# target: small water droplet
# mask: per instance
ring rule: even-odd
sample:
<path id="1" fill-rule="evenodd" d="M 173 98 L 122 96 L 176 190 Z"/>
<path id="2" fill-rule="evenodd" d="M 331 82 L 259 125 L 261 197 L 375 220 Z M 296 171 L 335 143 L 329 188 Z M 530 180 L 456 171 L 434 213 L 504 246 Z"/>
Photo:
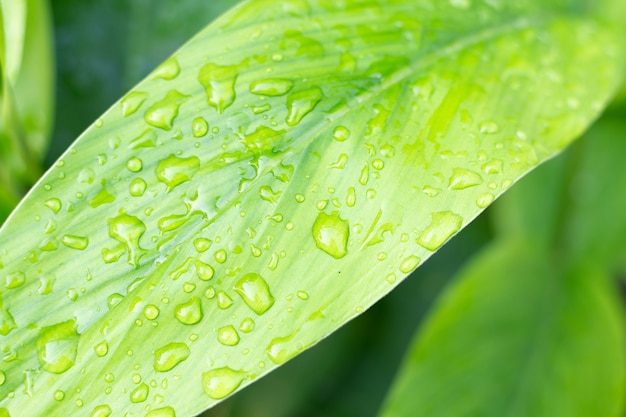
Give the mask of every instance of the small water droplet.
<path id="1" fill-rule="evenodd" d="M 253 319 L 248 317 L 249 318 L 246 318 L 240 323 L 239 330 L 244 333 L 249 333 L 253 331 L 255 327 L 255 323 Z"/>
<path id="2" fill-rule="evenodd" d="M 472 171 L 461 168 L 454 168 L 453 173 L 449 180 L 449 188 L 453 190 L 461 190 L 465 189 L 482 184 L 483 180 L 481 176 L 477 173 Z"/>
<path id="3" fill-rule="evenodd" d="M 494 159 L 482 165 L 481 169 L 487 174 L 498 174 L 502 173 L 503 169 L 503 162 L 498 159 Z"/>
<path id="4" fill-rule="evenodd" d="M 343 126 L 338 126 L 334 128 L 333 133 L 333 137 L 336 141 L 341 142 L 345 141 L 349 138 L 351 133 L 350 130 Z"/>
<path id="5" fill-rule="evenodd" d="M 176 187 L 190 180 L 200 167 L 200 160 L 195 155 L 187 158 L 181 158 L 171 154 L 166 159 L 160 160 L 155 170 L 157 178 L 168 187 L 168 191 L 172 191 Z"/>
<path id="6" fill-rule="evenodd" d="M 61 401 L 65 398 L 65 394 L 64 391 L 60 390 L 56 390 L 54 394 L 54 399 L 57 401 Z"/>
<path id="7" fill-rule="evenodd" d="M 146 123 L 154 127 L 169 131 L 173 128 L 173 124 L 175 119 L 178 115 L 180 107 L 189 97 L 175 90 L 170 90 L 163 99 L 155 103 L 146 110 L 144 114 L 144 119 Z"/>
<path id="8" fill-rule="evenodd" d="M 347 246 L 349 235 L 349 225 L 348 221 L 343 219 L 339 216 L 339 212 L 335 211 L 329 215 L 323 212 L 319 213 L 313 225 L 312 232 L 316 245 L 320 249 L 337 259 L 343 258 L 347 253 Z"/>
<path id="9" fill-rule="evenodd" d="M 24 284 L 26 278 L 25 274 L 21 271 L 15 271 L 6 275 L 5 281 L 5 285 L 7 289 L 13 289 L 19 287 Z"/>
<path id="10" fill-rule="evenodd" d="M 425 228 L 416 240 L 418 244 L 431 251 L 435 251 L 440 247 L 453 235 L 461 229 L 463 221 L 461 216 L 449 211 L 432 213 L 431 216 L 431 224 Z"/>
<path id="11" fill-rule="evenodd" d="M 47 207 L 51 210 L 56 214 L 60 211 L 62 207 L 62 203 L 61 202 L 58 198 L 50 198 L 45 201 L 44 204 Z"/>
<path id="12" fill-rule="evenodd" d="M 252 94 L 270 96 L 281 96 L 288 93 L 293 87 L 293 81 L 286 79 L 273 78 L 269 79 L 266 79 L 255 81 L 250 84 L 250 91 Z"/>
<path id="13" fill-rule="evenodd" d="M 412 255 L 404 259 L 401 264 L 400 263 L 399 270 L 403 273 L 409 273 L 413 271 L 419 264 L 421 260 L 419 257 Z"/>
<path id="14" fill-rule="evenodd" d="M 137 403 L 144 402 L 148 398 L 149 392 L 149 387 L 146 383 L 142 383 L 134 389 L 130 394 L 130 401 L 133 403 Z"/>
<path id="15" fill-rule="evenodd" d="M 175 57 L 171 57 L 162 63 L 152 74 L 154 79 L 160 78 L 166 80 L 171 80 L 177 77 L 180 72 L 180 68 L 178 63 Z"/>
<path id="16" fill-rule="evenodd" d="M 196 271 L 197 277 L 204 281 L 208 281 L 212 279 L 214 275 L 214 269 L 209 265 L 199 260 L 195 261 Z"/>
<path id="17" fill-rule="evenodd" d="M 160 312 L 159 308 L 153 304 L 149 304 L 145 306 L 144 311 L 144 316 L 149 320 L 154 320 L 159 316 Z"/>
<path id="18" fill-rule="evenodd" d="M 89 243 L 89 238 L 85 237 L 70 235 L 66 235 L 62 238 L 62 242 L 66 247 L 77 250 L 84 250 L 88 247 Z"/>
<path id="19" fill-rule="evenodd" d="M 152 410 L 145 415 L 145 417 L 176 417 L 176 415 L 175 410 L 171 407 L 169 406 L 161 408 Z"/>
<path id="20" fill-rule="evenodd" d="M 129 116 L 137 111 L 145 101 L 148 97 L 148 93 L 135 91 L 130 93 L 121 100 L 121 105 L 122 115 L 125 117 Z"/>
<path id="21" fill-rule="evenodd" d="M 276 191 L 272 190 L 272 188 L 268 186 L 262 186 L 259 190 L 259 196 L 264 200 L 269 202 L 273 204 L 276 204 L 281 195 L 281 191 Z"/>
<path id="22" fill-rule="evenodd" d="M 286 119 L 287 125 L 292 126 L 296 125 L 308 114 L 312 111 L 323 97 L 322 91 L 319 88 L 315 87 L 313 88 L 293 93 L 287 98 L 288 115 Z"/>
<path id="23" fill-rule="evenodd" d="M 208 133 L 209 127 L 208 123 L 207 122 L 204 118 L 200 117 L 196 117 L 192 122 L 192 133 L 195 138 L 199 138 L 203 137 Z"/>
<path id="24" fill-rule="evenodd" d="M 112 414 L 112 410 L 110 406 L 106 404 L 95 407 L 90 417 L 108 417 Z"/>
<path id="25" fill-rule="evenodd" d="M 129 193 L 134 197 L 139 197 L 143 196 L 147 188 L 147 183 L 141 178 L 136 178 L 131 181 L 131 182 L 129 186 Z"/>
<path id="26" fill-rule="evenodd" d="M 217 299 L 218 307 L 221 309 L 226 309 L 230 307 L 234 302 L 230 296 L 223 291 L 221 290 L 217 292 Z"/>
<path id="27" fill-rule="evenodd" d="M 218 329 L 218 341 L 222 344 L 228 346 L 234 346 L 238 344 L 240 340 L 238 333 L 232 325 L 228 325 Z"/>
<path id="28" fill-rule="evenodd" d="M 266 350 L 266 352 L 271 360 L 278 365 L 282 364 L 294 357 L 303 350 L 303 346 L 292 341 L 296 333 L 293 334 L 285 337 L 274 338 L 270 343 Z"/>
<path id="29" fill-rule="evenodd" d="M 205 252 L 211 247 L 212 241 L 208 239 L 204 238 L 198 238 L 194 240 L 194 246 L 197 252 L 201 253 Z"/>
<path id="30" fill-rule="evenodd" d="M 127 162 L 126 166 L 129 171 L 134 172 L 138 172 L 142 170 L 143 166 L 142 160 L 136 157 L 131 157 Z"/>
<path id="31" fill-rule="evenodd" d="M 93 347 L 96 354 L 100 357 L 107 355 L 108 351 L 108 344 L 106 340 L 104 340 Z"/>
<path id="32" fill-rule="evenodd" d="M 262 276 L 256 273 L 248 273 L 239 280 L 237 282 L 234 287 L 235 292 L 239 294 L 243 300 L 256 314 L 261 315 L 271 308 L 275 301 L 270 292 L 269 286 Z"/>
<path id="33" fill-rule="evenodd" d="M 309 298 L 309 294 L 304 291 L 298 291 L 297 294 L 298 298 L 300 298 L 302 300 L 308 300 Z"/>
<path id="34" fill-rule="evenodd" d="M 493 194 L 488 193 L 484 193 L 477 198 L 476 203 L 479 208 L 483 209 L 490 205 L 494 200 L 495 198 Z"/>
<path id="35" fill-rule="evenodd" d="M 174 342 L 166 345 L 154 351 L 154 360 L 153 367 L 156 372 L 165 372 L 169 371 L 188 358 L 191 352 L 186 344 Z"/>
<path id="36" fill-rule="evenodd" d="M 139 246 L 139 240 L 146 230 L 146 226 L 139 218 L 122 213 L 118 216 L 108 220 L 109 230 L 109 236 L 126 246 L 128 253 L 128 263 L 132 266 L 139 267 L 139 260 L 144 250 Z"/>
<path id="37" fill-rule="evenodd" d="M 202 84 L 205 89 L 208 104 L 216 109 L 220 114 L 231 105 L 235 102 L 236 96 L 234 87 L 238 75 L 237 66 L 222 66 L 212 63 L 207 63 L 201 69 L 198 76 L 198 81 Z"/>
<path id="38" fill-rule="evenodd" d="M 384 169 L 384 161 L 383 161 L 379 159 L 376 159 L 372 161 L 372 167 L 377 170 L 381 170 Z"/>
<path id="39" fill-rule="evenodd" d="M 494 134 L 499 132 L 499 127 L 495 122 L 489 121 L 485 121 L 480 124 L 479 129 L 481 133 L 486 134 Z"/>
<path id="40" fill-rule="evenodd" d="M 76 332 L 76 323 L 73 319 L 68 321 L 59 323 L 54 325 L 41 328 L 39 334 L 36 344 L 39 362 L 43 369 L 51 373 L 58 374 L 64 373 L 72 367 L 75 363 L 77 352 L 78 343 L 80 335 Z"/>
<path id="41" fill-rule="evenodd" d="M 247 378 L 244 372 L 234 370 L 228 367 L 223 367 L 204 372 L 202 378 L 202 386 L 207 395 L 214 399 L 221 399 L 226 397 L 236 390 L 243 382 Z"/>
<path id="42" fill-rule="evenodd" d="M 103 186 L 103 188 L 90 200 L 89 204 L 92 208 L 96 208 L 102 205 L 109 204 L 115 201 L 115 196 L 113 195 Z"/>
<path id="43" fill-rule="evenodd" d="M 203 316 L 202 305 L 201 300 L 197 297 L 192 297 L 188 302 L 178 305 L 175 309 L 175 316 L 178 321 L 184 324 L 189 325 L 197 324 L 202 320 Z"/>

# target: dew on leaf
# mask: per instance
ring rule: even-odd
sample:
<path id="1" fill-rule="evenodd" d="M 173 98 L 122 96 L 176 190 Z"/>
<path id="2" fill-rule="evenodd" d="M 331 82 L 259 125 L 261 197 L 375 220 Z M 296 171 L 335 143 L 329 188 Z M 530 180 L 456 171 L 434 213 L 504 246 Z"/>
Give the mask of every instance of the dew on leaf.
<path id="1" fill-rule="evenodd" d="M 51 210 L 56 214 L 60 211 L 62 207 L 62 203 L 61 202 L 58 198 L 50 198 L 45 201 L 44 204 L 47 207 Z"/>
<path id="2" fill-rule="evenodd" d="M 24 284 L 26 278 L 25 274 L 21 271 L 15 271 L 6 275 L 5 281 L 5 285 L 7 289 L 13 289 L 19 287 Z"/>
<path id="3" fill-rule="evenodd" d="M 108 417 L 112 414 L 112 410 L 110 406 L 106 404 L 95 407 L 90 417 Z"/>
<path id="4" fill-rule="evenodd" d="M 169 131 L 173 128 L 173 124 L 175 119 L 178 115 L 180 107 L 189 97 L 175 90 L 170 90 L 163 99 L 155 103 L 146 110 L 144 114 L 144 119 L 146 123 L 154 127 Z"/>
<path id="5" fill-rule="evenodd" d="M 348 221 L 343 219 L 339 216 L 339 212 L 335 211 L 329 215 L 323 212 L 319 213 L 312 227 L 312 234 L 317 247 L 336 259 L 343 258 L 347 253 L 347 246 L 349 235 L 349 225 Z"/>
<path id="6" fill-rule="evenodd" d="M 268 103 L 262 104 L 264 105 L 251 106 L 251 109 L 254 114 L 260 114 L 268 111 L 271 109 L 271 105 Z"/>
<path id="7" fill-rule="evenodd" d="M 214 275 L 214 269 L 209 265 L 199 260 L 196 260 L 195 264 L 197 277 L 204 281 L 208 281 L 212 279 Z"/>
<path id="8" fill-rule="evenodd" d="M 484 134 L 494 134 L 499 132 L 499 127 L 495 122 L 489 121 L 485 121 L 487 122 L 482 122 L 479 127 L 480 132 Z"/>
<path id="9" fill-rule="evenodd" d="M 453 190 L 461 190 L 465 189 L 482 184 L 483 180 L 481 176 L 477 173 L 466 169 L 460 168 L 454 168 L 453 173 L 449 180 L 449 188 Z"/>
<path id="10" fill-rule="evenodd" d="M 154 358 L 153 367 L 156 372 L 165 372 L 169 371 L 189 357 L 190 353 L 188 346 L 184 343 L 172 342 L 154 351 Z"/>
<path id="11" fill-rule="evenodd" d="M 6 381 L 6 377 L 5 373 L 1 370 L 0 371 L 0 386 L 2 386 Z"/>
<path id="12" fill-rule="evenodd" d="M 486 208 L 488 206 L 493 202 L 495 198 L 493 194 L 488 193 L 484 193 L 479 196 L 476 201 L 477 206 L 482 209 Z"/>
<path id="13" fill-rule="evenodd" d="M 221 290 L 217 292 L 217 303 L 219 308 L 222 309 L 226 309 L 230 307 L 234 303 L 231 297 L 223 291 Z"/>
<path id="14" fill-rule="evenodd" d="M 137 403 L 144 402 L 148 398 L 149 392 L 149 387 L 146 383 L 142 383 L 136 387 L 130 394 L 130 401 L 133 403 Z"/>
<path id="15" fill-rule="evenodd" d="M 115 196 L 113 195 L 103 186 L 103 188 L 90 200 L 89 204 L 92 208 L 96 208 L 103 205 L 111 203 L 115 201 Z"/>
<path id="16" fill-rule="evenodd" d="M 214 255 L 215 260 L 219 263 L 222 264 L 226 262 L 227 258 L 227 254 L 225 250 L 223 249 L 219 249 L 221 250 L 216 251 Z"/>
<path id="17" fill-rule="evenodd" d="M 194 240 L 194 246 L 197 252 L 202 253 L 207 251 L 210 247 L 212 243 L 212 241 L 208 239 L 204 238 L 198 238 Z"/>
<path id="18" fill-rule="evenodd" d="M 137 111 L 145 101 L 148 97 L 148 93 L 135 91 L 130 93 L 120 101 L 122 114 L 125 117 L 129 116 Z"/>
<path id="19" fill-rule="evenodd" d="M 494 159 L 482 165 L 481 169 L 487 174 L 498 174 L 502 173 L 503 169 L 503 162 L 498 159 Z"/>
<path id="20" fill-rule="evenodd" d="M 183 324 L 190 325 L 196 324 L 201 321 L 203 317 L 202 305 L 200 299 L 196 297 L 192 297 L 188 302 L 181 304 L 177 305 L 174 311 L 176 319 Z"/>
<path id="21" fill-rule="evenodd" d="M 222 344 L 226 346 L 234 346 L 238 344 L 240 340 L 238 333 L 232 325 L 228 325 L 218 329 L 218 341 Z"/>
<path id="22" fill-rule="evenodd" d="M 333 133 L 333 137 L 336 141 L 341 142 L 345 141 L 349 138 L 351 133 L 349 129 L 343 126 L 338 126 L 334 128 Z"/>
<path id="23" fill-rule="evenodd" d="M 147 184 L 146 181 L 141 178 L 136 178 L 131 181 L 131 182 L 129 186 L 129 193 L 134 197 L 139 197 L 143 196 L 147 188 Z"/>
<path id="24" fill-rule="evenodd" d="M 169 192 L 179 185 L 191 180 L 193 176 L 199 168 L 200 164 L 200 160 L 195 155 L 187 158 L 181 158 L 171 154 L 166 158 L 159 161 L 155 171 L 157 178 L 168 187 Z"/>
<path id="25" fill-rule="evenodd" d="M 94 346 L 94 350 L 97 355 L 97 356 L 102 357 L 107 355 L 108 351 L 108 344 L 106 340 L 103 341 Z"/>
<path id="26" fill-rule="evenodd" d="M 209 126 L 206 120 L 202 117 L 196 117 L 192 122 L 192 133 L 195 138 L 199 138 L 203 137 L 208 133 L 209 127 Z"/>
<path id="27" fill-rule="evenodd" d="M 262 276 L 256 273 L 248 273 L 238 280 L 234 287 L 235 292 L 237 292 L 243 300 L 256 314 L 261 315 L 271 308 L 274 303 L 274 298 L 270 292 L 269 286 Z"/>
<path id="28" fill-rule="evenodd" d="M 6 336 L 12 331 L 17 328 L 17 326 L 11 313 L 6 309 L 2 308 L 0 311 L 0 335 Z M 0 303 L 0 307 L 2 307 L 1 305 Z"/>
<path id="29" fill-rule="evenodd" d="M 51 373 L 58 374 L 64 373 L 72 367 L 75 363 L 77 353 L 77 349 L 80 335 L 76 332 L 76 323 L 73 319 L 53 325 L 41 328 L 36 342 L 36 346 L 39 362 L 43 369 Z"/>
<path id="30" fill-rule="evenodd" d="M 293 82 L 287 79 L 272 78 L 268 79 L 259 80 L 255 81 L 250 84 L 250 91 L 252 94 L 270 96 L 281 96 L 288 93 L 293 87 Z"/>
<path id="31" fill-rule="evenodd" d="M 86 237 L 70 235 L 66 235 L 62 237 L 62 242 L 66 247 L 77 250 L 84 250 L 88 247 L 89 243 L 89 239 Z"/>
<path id="32" fill-rule="evenodd" d="M 372 167 L 377 170 L 382 170 L 384 167 L 384 163 L 383 161 L 379 159 L 376 159 L 372 161 Z"/>
<path id="33" fill-rule="evenodd" d="M 175 57 L 171 57 L 161 64 L 152 74 L 153 78 L 160 78 L 166 80 L 171 80 L 175 78 L 179 75 L 180 71 L 180 67 Z"/>
<path id="34" fill-rule="evenodd" d="M 128 263 L 132 266 L 138 266 L 143 250 L 139 244 L 139 240 L 146 230 L 146 226 L 141 220 L 134 216 L 131 216 L 124 213 L 108 220 L 109 230 L 109 236 L 124 245 L 128 251 Z"/>
<path id="35" fill-rule="evenodd" d="M 166 406 L 166 407 L 155 409 L 147 413 L 144 417 L 176 417 L 176 415 L 175 411 L 172 407 L 168 406 Z"/>
<path id="36" fill-rule="evenodd" d="M 302 119 L 313 110 L 322 99 L 323 97 L 322 91 L 317 87 L 313 87 L 313 88 L 293 93 L 288 96 L 287 103 L 288 114 L 286 120 L 287 125 L 292 126 L 299 124 Z"/>
<path id="37" fill-rule="evenodd" d="M 157 136 L 156 132 L 152 129 L 148 128 L 135 138 L 131 140 L 129 148 L 135 150 L 142 148 L 151 148 L 156 147 Z"/>
<path id="38" fill-rule="evenodd" d="M 65 394 L 64 391 L 60 390 L 56 390 L 54 394 L 54 399 L 57 401 L 61 401 L 65 398 Z"/>
<path id="39" fill-rule="evenodd" d="M 203 373 L 202 378 L 202 386 L 206 394 L 213 399 L 222 399 L 234 392 L 243 382 L 246 378 L 245 372 L 234 370 L 228 367 L 220 367 Z"/>
<path id="40" fill-rule="evenodd" d="M 238 75 L 237 70 L 237 66 L 222 66 L 212 63 L 207 63 L 201 69 L 198 76 L 198 80 L 205 89 L 208 104 L 216 109 L 220 114 L 231 105 L 235 102 L 236 96 L 234 87 Z"/>
<path id="41" fill-rule="evenodd" d="M 344 169 L 349 159 L 347 154 L 343 153 L 341 154 L 340 154 L 336 162 L 329 164 L 329 168 L 340 169 Z"/>
<path id="42" fill-rule="evenodd" d="M 79 184 L 92 184 L 94 181 L 95 177 L 95 173 L 93 169 L 89 168 L 85 168 L 80 171 L 80 172 L 78 176 L 77 181 Z"/>
<path id="43" fill-rule="evenodd" d="M 423 193 L 429 197 L 433 198 L 439 195 L 441 191 L 441 189 L 429 186 L 424 186 L 422 190 Z"/>
<path id="44" fill-rule="evenodd" d="M 255 323 L 253 319 L 248 317 L 248 318 L 243 319 L 239 326 L 239 330 L 244 333 L 249 333 L 253 331 L 255 327 Z"/>
<path id="45" fill-rule="evenodd" d="M 272 188 L 268 186 L 262 186 L 259 190 L 259 195 L 261 199 L 276 205 L 281 194 L 281 192 L 272 190 Z"/>
<path id="46" fill-rule="evenodd" d="M 129 171 L 134 172 L 138 172 L 142 170 L 143 166 L 142 160 L 136 157 L 132 157 L 127 161 L 126 166 Z"/>
<path id="47" fill-rule="evenodd" d="M 460 230 L 463 220 L 460 215 L 447 211 L 431 214 L 431 222 L 422 232 L 416 240 L 418 244 L 431 251 L 435 251 L 440 247 L 453 235 Z"/>
<path id="48" fill-rule="evenodd" d="M 271 360 L 278 365 L 282 364 L 294 357 L 303 350 L 303 347 L 293 341 L 294 337 L 297 333 L 284 337 L 274 338 L 267 347 L 266 352 Z"/>
<path id="49" fill-rule="evenodd" d="M 407 274 L 411 272 L 418 266 L 421 261 L 419 257 L 412 255 L 404 259 L 401 263 L 399 267 L 399 270 L 403 273 L 407 273 Z"/>

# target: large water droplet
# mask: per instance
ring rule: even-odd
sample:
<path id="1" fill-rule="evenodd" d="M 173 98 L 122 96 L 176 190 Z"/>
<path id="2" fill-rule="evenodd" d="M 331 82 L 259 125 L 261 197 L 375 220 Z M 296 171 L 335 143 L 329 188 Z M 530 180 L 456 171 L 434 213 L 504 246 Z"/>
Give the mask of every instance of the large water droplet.
<path id="1" fill-rule="evenodd" d="M 260 95 L 273 96 L 281 96 L 289 92 L 293 87 L 293 81 L 286 79 L 271 78 L 273 79 L 266 79 L 255 81 L 250 84 L 250 92 L 254 94 Z"/>
<path id="2" fill-rule="evenodd" d="M 91 414 L 91 417 L 108 417 L 112 414 L 112 410 L 110 406 L 106 404 L 105 404 L 95 407 L 95 408 Z"/>
<path id="3" fill-rule="evenodd" d="M 198 81 L 204 86 L 207 97 L 208 104 L 216 109 L 221 114 L 227 108 L 234 103 L 236 96 L 234 86 L 238 75 L 237 70 L 237 66 L 222 66 L 212 63 L 208 63 L 201 68 L 198 77 Z"/>
<path id="4" fill-rule="evenodd" d="M 167 80 L 171 80 L 177 77 L 180 72 L 180 68 L 178 63 L 175 57 L 171 57 L 161 64 L 153 73 L 153 78 L 159 78 Z"/>
<path id="5" fill-rule="evenodd" d="M 196 324 L 202 320 L 203 316 L 201 300 L 197 297 L 193 297 L 187 302 L 176 306 L 175 311 L 175 316 L 178 321 L 182 323 L 187 325 L 191 325 Z"/>
<path id="6" fill-rule="evenodd" d="M 60 211 L 62 207 L 62 203 L 61 202 L 58 198 L 50 198 L 45 201 L 44 204 L 47 207 L 51 210 L 56 214 Z"/>
<path id="7" fill-rule="evenodd" d="M 138 403 L 146 401 L 147 398 L 149 393 L 149 388 L 147 384 L 146 383 L 142 383 L 136 387 L 130 394 L 130 401 L 133 403 Z"/>
<path id="8" fill-rule="evenodd" d="M 141 159 L 136 157 L 131 157 L 127 162 L 126 166 L 129 171 L 133 172 L 137 172 L 141 171 L 143 167 L 143 163 Z"/>
<path id="9" fill-rule="evenodd" d="M 269 287 L 266 281 L 258 273 L 249 273 L 244 276 L 235 284 L 234 289 L 241 297 L 243 300 L 256 314 L 261 315 L 265 313 L 274 303 L 274 297 L 271 295 Z"/>
<path id="10" fill-rule="evenodd" d="M 88 247 L 89 243 L 89 239 L 86 237 L 76 236 L 70 235 L 66 235 L 62 238 L 62 242 L 66 247 L 77 250 L 84 250 Z"/>
<path id="11" fill-rule="evenodd" d="M 169 406 L 161 408 L 152 410 L 145 415 L 145 417 L 176 417 L 176 415 L 175 410 L 171 407 Z"/>
<path id="12" fill-rule="evenodd" d="M 212 279 L 214 275 L 214 269 L 209 265 L 199 260 L 195 261 L 196 271 L 197 277 L 204 281 L 208 281 Z"/>
<path id="13" fill-rule="evenodd" d="M 320 249 L 337 259 L 344 257 L 347 253 L 347 246 L 349 235 L 349 224 L 347 220 L 342 219 L 337 211 L 329 215 L 323 212 L 319 213 L 313 225 L 312 232 L 316 245 Z"/>
<path id="14" fill-rule="evenodd" d="M 217 303 L 219 308 L 222 309 L 226 309 L 230 307 L 234 303 L 231 297 L 223 291 L 221 289 L 217 294 Z"/>
<path id="15" fill-rule="evenodd" d="M 126 246 L 128 253 L 128 263 L 135 267 L 139 266 L 139 260 L 144 250 L 139 246 L 139 240 L 146 230 L 146 226 L 139 218 L 122 213 L 119 216 L 109 219 L 108 223 L 109 227 L 109 236 Z"/>
<path id="16" fill-rule="evenodd" d="M 156 372 L 166 372 L 172 369 L 180 363 L 187 359 L 190 355 L 190 351 L 188 347 L 185 343 L 180 343 L 174 342 L 166 345 L 154 351 L 154 360 L 153 367 Z"/>
<path id="17" fill-rule="evenodd" d="M 461 168 L 454 168 L 453 173 L 449 180 L 449 188 L 453 190 L 461 190 L 482 184 L 483 180 L 481 176 L 477 173 L 472 171 Z"/>
<path id="18" fill-rule="evenodd" d="M 155 103 L 147 109 L 143 116 L 146 123 L 152 126 L 168 131 L 172 129 L 174 121 L 178 114 L 180 107 L 189 97 L 175 90 L 170 90 L 163 99 Z"/>
<path id="19" fill-rule="evenodd" d="M 125 117 L 129 116 L 137 111 L 145 101 L 148 97 L 148 93 L 135 91 L 130 93 L 121 100 L 121 105 L 122 115 Z"/>
<path id="20" fill-rule="evenodd" d="M 461 216 L 446 210 L 445 212 L 432 213 L 430 225 L 425 228 L 416 240 L 416 242 L 425 248 L 431 251 L 435 251 L 440 247 L 453 235 L 461 228 L 463 221 Z"/>
<path id="21" fill-rule="evenodd" d="M 240 340 L 238 333 L 232 325 L 228 325 L 218 329 L 218 341 L 224 345 L 229 346 L 234 346 L 238 344 Z"/>
<path id="22" fill-rule="evenodd" d="M 129 188 L 129 193 L 134 197 L 139 197 L 143 196 L 147 188 L 147 184 L 146 181 L 141 178 L 136 178 L 131 181 Z"/>
<path id="23" fill-rule="evenodd" d="M 202 385 L 205 392 L 213 399 L 222 399 L 229 395 L 237 389 L 246 378 L 245 372 L 234 370 L 228 367 L 223 367 L 204 372 L 202 378 Z"/>
<path id="24" fill-rule="evenodd" d="M 94 350 L 96 354 L 100 357 L 106 356 L 109 348 L 106 340 L 103 341 L 94 346 Z"/>
<path id="25" fill-rule="evenodd" d="M 77 348 L 80 336 L 76 330 L 76 323 L 73 319 L 68 321 L 59 323 L 54 325 L 41 328 L 39 334 L 36 344 L 39 362 L 43 369 L 54 374 L 60 374 L 70 369 L 75 363 L 77 352 Z"/>
<path id="26" fill-rule="evenodd" d="M 296 126 L 306 115 L 312 111 L 323 97 L 322 91 L 319 88 L 315 87 L 313 88 L 293 93 L 287 99 L 287 103 L 288 115 L 285 122 L 290 126 Z"/>
<path id="27" fill-rule="evenodd" d="M 279 365 L 284 363 L 295 356 L 303 350 L 303 348 L 292 340 L 297 333 L 293 334 L 285 337 L 274 338 L 270 343 L 266 350 L 269 357 L 274 363 Z"/>
<path id="28" fill-rule="evenodd" d="M 276 204 L 281 195 L 281 191 L 276 191 L 272 190 L 272 188 L 268 186 L 262 186 L 259 190 L 259 196 L 264 200 L 269 202 L 273 204 Z"/>
<path id="29" fill-rule="evenodd" d="M 156 175 L 159 180 L 167 186 L 169 191 L 173 190 L 177 186 L 191 180 L 193 176 L 199 168 L 200 164 L 200 160 L 195 155 L 187 158 L 181 158 L 172 154 L 165 159 L 160 160 L 155 170 Z"/>
<path id="30" fill-rule="evenodd" d="M 199 138 L 203 137 L 208 133 L 209 127 L 208 123 L 207 122 L 204 118 L 200 117 L 196 117 L 192 122 L 192 133 L 195 138 Z"/>

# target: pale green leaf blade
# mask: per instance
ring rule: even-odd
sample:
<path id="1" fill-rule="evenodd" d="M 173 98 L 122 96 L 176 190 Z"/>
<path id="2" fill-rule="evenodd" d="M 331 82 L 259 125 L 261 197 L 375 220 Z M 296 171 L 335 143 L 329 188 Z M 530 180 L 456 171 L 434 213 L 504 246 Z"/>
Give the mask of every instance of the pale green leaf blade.
<path id="1" fill-rule="evenodd" d="M 6 288 L 3 292 L 5 366 L 0 404 L 15 416 L 48 412 L 89 415 L 97 406 L 142 415 L 149 409 L 180 416 L 196 413 L 256 379 L 319 340 L 383 296 L 524 173 L 565 146 L 596 116 L 618 83 L 620 57 L 614 36 L 585 15 L 570 14 L 566 6 L 521 2 L 496 8 L 490 3 L 408 1 L 248 2 L 219 19 L 149 76 L 100 119 L 78 140 L 26 199 L 0 232 L 0 273 Z"/>
<path id="2" fill-rule="evenodd" d="M 579 269 L 568 272 L 552 261 L 552 257 L 532 244 L 510 240 L 500 242 L 485 252 L 460 274 L 456 283 L 444 296 L 414 342 L 380 415 L 384 417 L 437 417 L 441 416 L 522 417 L 617 417 L 623 415 L 626 380 L 626 363 L 624 353 L 624 322 L 619 300 L 609 278 L 601 271 Z"/>

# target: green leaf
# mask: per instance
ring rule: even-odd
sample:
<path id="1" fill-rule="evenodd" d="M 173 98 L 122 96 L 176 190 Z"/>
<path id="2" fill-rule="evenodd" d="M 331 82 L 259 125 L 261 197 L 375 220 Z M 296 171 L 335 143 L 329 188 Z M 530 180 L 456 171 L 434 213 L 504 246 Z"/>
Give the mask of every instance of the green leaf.
<path id="1" fill-rule="evenodd" d="M 587 126 L 605 104 L 618 83 L 621 69 L 620 44 L 609 26 L 595 24 L 592 15 L 558 3 L 524 1 L 496 7 L 489 3 L 418 1 L 278 2 L 264 0 L 245 2 L 213 23 L 152 73 L 91 126 L 45 176 L 0 231 L 0 277 L 4 283 L 2 345 L 5 356 L 0 404 L 14 416 L 50 413 L 71 415 L 105 411 L 168 416 L 192 415 L 217 402 L 311 346 L 382 297 L 529 169 L 558 152 Z"/>
<path id="2" fill-rule="evenodd" d="M 626 372 L 623 314 L 615 290 L 603 272 L 591 269 L 568 270 L 554 262 L 554 258 L 531 243 L 509 240 L 494 245 L 473 262 L 458 278 L 457 282 L 444 296 L 415 341 L 381 414 L 385 417 L 491 416 L 580 417 L 588 416 L 615 417 L 623 415 Z"/>

